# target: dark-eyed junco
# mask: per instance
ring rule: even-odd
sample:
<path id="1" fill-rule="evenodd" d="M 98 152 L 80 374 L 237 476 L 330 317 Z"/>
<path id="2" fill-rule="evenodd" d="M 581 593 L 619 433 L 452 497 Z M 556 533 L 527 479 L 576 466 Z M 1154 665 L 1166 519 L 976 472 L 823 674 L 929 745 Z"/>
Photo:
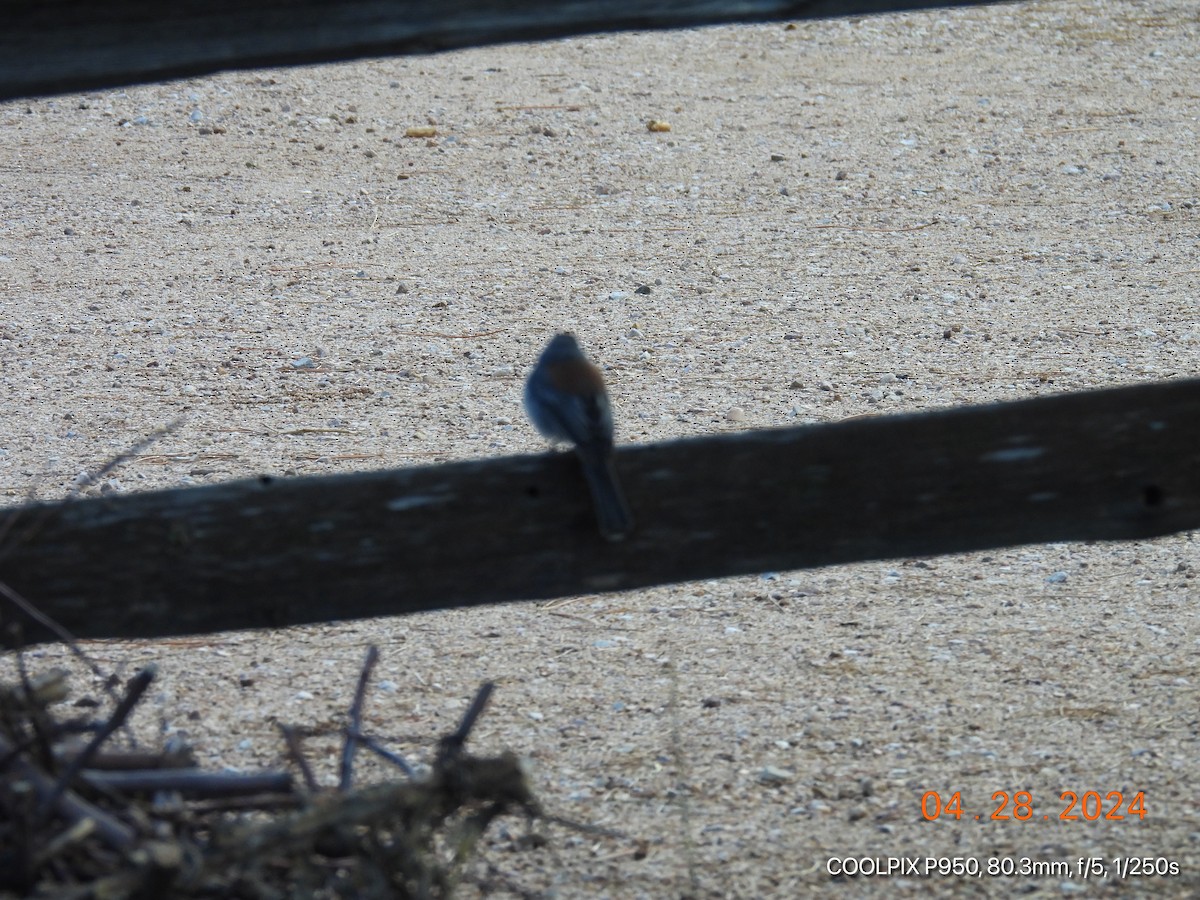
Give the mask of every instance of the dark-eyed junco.
<path id="1" fill-rule="evenodd" d="M 587 360 L 572 333 L 559 333 L 549 342 L 529 376 L 525 387 L 524 402 L 529 416 L 540 433 L 553 442 L 567 442 L 574 445 L 592 495 L 600 532 L 607 540 L 618 541 L 627 536 L 632 529 L 632 517 L 618 483 L 612 459 L 613 439 L 613 420 L 607 392 L 599 369 Z"/>

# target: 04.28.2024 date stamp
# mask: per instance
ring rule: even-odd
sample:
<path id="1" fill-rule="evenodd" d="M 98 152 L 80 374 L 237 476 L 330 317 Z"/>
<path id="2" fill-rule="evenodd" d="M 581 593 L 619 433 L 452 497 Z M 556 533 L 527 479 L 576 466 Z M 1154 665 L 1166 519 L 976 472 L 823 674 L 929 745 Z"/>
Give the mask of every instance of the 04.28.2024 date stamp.
<path id="1" fill-rule="evenodd" d="M 945 797 L 939 792 L 930 790 L 922 794 L 921 811 L 925 819 L 932 821 L 945 817 L 998 821 L 1095 821 L 1099 820 L 1120 821 L 1129 819 L 1144 820 L 1148 814 L 1144 790 L 1128 795 L 1122 791 L 1101 792 L 1092 790 L 1080 792 L 1068 790 L 1060 792 L 1057 802 L 1048 808 L 1037 805 L 1031 791 L 996 791 L 991 795 L 992 804 L 979 812 L 973 813 L 964 807 L 960 791 L 954 791 Z"/>

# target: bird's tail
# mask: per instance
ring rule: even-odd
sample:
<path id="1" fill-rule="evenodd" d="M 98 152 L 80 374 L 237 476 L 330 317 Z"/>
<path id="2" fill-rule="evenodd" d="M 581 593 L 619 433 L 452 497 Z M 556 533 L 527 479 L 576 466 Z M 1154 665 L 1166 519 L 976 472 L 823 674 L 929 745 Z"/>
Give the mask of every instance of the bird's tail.
<path id="1" fill-rule="evenodd" d="M 599 529 L 602 536 L 609 541 L 622 541 L 633 529 L 632 515 L 620 487 L 610 451 L 602 452 L 592 452 L 577 448 L 584 474 L 592 496 Z"/>

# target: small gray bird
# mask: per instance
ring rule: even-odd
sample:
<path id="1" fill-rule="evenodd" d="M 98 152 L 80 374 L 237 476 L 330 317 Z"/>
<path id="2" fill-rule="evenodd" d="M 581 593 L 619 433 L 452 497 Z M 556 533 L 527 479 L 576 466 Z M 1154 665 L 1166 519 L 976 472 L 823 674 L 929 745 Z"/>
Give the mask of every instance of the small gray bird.
<path id="1" fill-rule="evenodd" d="M 528 415 L 540 433 L 551 441 L 573 443 L 592 495 L 600 533 L 609 541 L 620 541 L 629 534 L 633 526 L 632 517 L 618 483 L 612 459 L 613 441 L 613 420 L 606 389 L 599 369 L 587 360 L 572 333 L 559 333 L 549 342 L 529 376 L 525 387 L 524 402 Z"/>

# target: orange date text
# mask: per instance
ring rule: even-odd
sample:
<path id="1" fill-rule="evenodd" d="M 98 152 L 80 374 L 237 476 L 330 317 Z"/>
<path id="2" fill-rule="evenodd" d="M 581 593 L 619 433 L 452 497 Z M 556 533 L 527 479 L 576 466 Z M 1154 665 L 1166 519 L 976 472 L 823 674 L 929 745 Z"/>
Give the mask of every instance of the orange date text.
<path id="1" fill-rule="evenodd" d="M 1147 814 L 1145 791 L 1139 791 L 1130 795 L 1120 791 L 1103 792 L 1092 790 L 1078 792 L 1069 790 L 1061 791 L 1057 801 L 1047 808 L 1037 805 L 1031 791 L 997 791 L 992 794 L 990 805 L 975 813 L 964 807 L 960 791 L 955 791 L 946 796 L 932 789 L 921 796 L 921 813 L 926 820 L 933 821 L 946 817 L 961 821 L 964 817 L 980 821 L 1119 821 L 1129 819 L 1144 820 Z"/>

